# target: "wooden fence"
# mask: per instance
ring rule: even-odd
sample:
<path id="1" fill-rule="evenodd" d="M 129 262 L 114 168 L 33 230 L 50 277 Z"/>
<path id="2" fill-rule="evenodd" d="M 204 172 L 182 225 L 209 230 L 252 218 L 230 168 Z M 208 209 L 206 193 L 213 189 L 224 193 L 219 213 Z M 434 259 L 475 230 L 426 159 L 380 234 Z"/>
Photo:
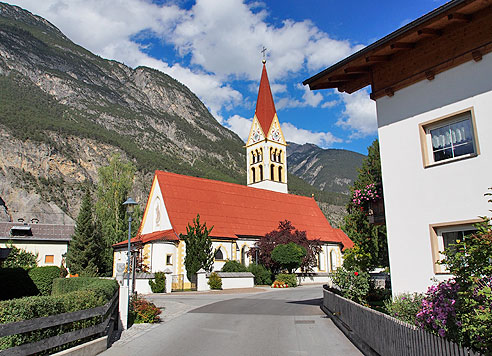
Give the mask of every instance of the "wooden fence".
<path id="1" fill-rule="evenodd" d="M 480 354 L 451 342 L 443 338 L 430 333 L 410 324 L 404 322 L 385 314 L 363 306 L 352 301 L 339 296 L 328 290 L 324 289 L 323 308 L 343 322 L 344 326 L 353 332 L 378 354 L 384 356 L 388 355 L 415 356 L 479 356 Z"/>
<path id="2" fill-rule="evenodd" d="M 85 320 L 89 318 L 100 316 L 103 320 L 99 324 L 85 328 L 67 332 L 62 334 L 46 338 L 39 341 L 24 344 L 0 351 L 0 356 L 9 355 L 29 355 L 51 349 L 57 347 L 82 339 L 93 337 L 99 337 L 105 335 L 111 336 L 117 325 L 118 319 L 118 313 L 119 291 L 117 291 L 110 301 L 106 304 L 95 308 L 60 314 L 28 320 L 5 324 L 0 324 L 0 337 L 24 333 L 36 330 L 59 326 L 66 324 Z"/>

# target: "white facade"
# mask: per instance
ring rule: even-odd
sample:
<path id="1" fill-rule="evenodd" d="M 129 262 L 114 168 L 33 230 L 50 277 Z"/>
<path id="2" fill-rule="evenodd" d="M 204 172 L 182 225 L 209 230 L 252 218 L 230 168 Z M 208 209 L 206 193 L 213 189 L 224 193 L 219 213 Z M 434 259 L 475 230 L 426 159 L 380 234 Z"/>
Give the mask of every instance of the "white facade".
<path id="1" fill-rule="evenodd" d="M 439 235 L 439 230 L 445 228 L 470 228 L 472 222 L 489 213 L 490 205 L 483 195 L 492 184 L 492 141 L 490 137 L 492 130 L 492 55 L 488 54 L 480 62 L 470 61 L 435 76 L 434 80 L 421 81 L 398 91 L 391 97 L 383 97 L 377 100 L 378 124 L 388 243 L 393 291 L 394 295 L 404 292 L 425 292 L 434 278 L 441 280 L 451 277 L 443 268 L 435 265 L 435 261 L 443 247 L 442 239 Z M 433 164 L 425 164 L 427 143 L 422 139 L 422 129 L 427 122 L 446 117 L 462 111 L 470 111 L 474 118 L 476 155 L 469 155 Z"/>
<path id="2" fill-rule="evenodd" d="M 66 253 L 68 249 L 68 241 L 61 242 L 55 241 L 34 241 L 16 240 L 13 237 L 12 241 L 14 246 L 20 249 L 23 249 L 29 252 L 33 253 L 37 255 L 37 266 L 61 266 L 63 257 L 61 256 Z M 0 247 L 4 248 L 7 247 L 6 242 L 0 242 Z"/>

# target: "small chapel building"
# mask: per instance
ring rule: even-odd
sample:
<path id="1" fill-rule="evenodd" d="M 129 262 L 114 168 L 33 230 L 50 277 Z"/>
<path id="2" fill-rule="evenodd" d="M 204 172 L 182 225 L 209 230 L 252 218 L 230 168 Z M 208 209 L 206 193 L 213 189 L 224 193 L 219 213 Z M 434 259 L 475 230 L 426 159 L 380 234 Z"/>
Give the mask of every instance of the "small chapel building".
<path id="1" fill-rule="evenodd" d="M 289 220 L 298 231 L 306 231 L 307 239 L 320 241 L 322 248 L 318 256 L 318 263 L 313 272 L 320 274 L 332 272 L 342 264 L 342 250 L 354 245 L 344 232 L 331 226 L 313 198 L 287 194 L 287 179 L 286 144 L 276 112 L 264 60 L 255 114 L 246 147 L 247 155 L 247 186 L 219 181 L 187 176 L 156 170 L 140 227 L 132 243 L 138 241 L 143 245 L 142 254 L 142 261 L 152 273 L 170 269 L 175 283 L 180 280 L 185 288 L 189 288 L 184 261 L 186 253 L 186 243 L 180 238 L 180 234 L 186 234 L 186 228 L 199 214 L 201 224 L 206 223 L 208 228 L 213 227 L 210 236 L 213 243 L 215 261 L 213 267 L 213 271 L 220 271 L 227 260 L 236 260 L 247 266 L 254 261 L 254 257 L 247 253 L 254 248 L 259 238 L 276 229 L 280 221 Z M 127 240 L 113 246 L 114 250 L 114 266 L 127 260 Z"/>

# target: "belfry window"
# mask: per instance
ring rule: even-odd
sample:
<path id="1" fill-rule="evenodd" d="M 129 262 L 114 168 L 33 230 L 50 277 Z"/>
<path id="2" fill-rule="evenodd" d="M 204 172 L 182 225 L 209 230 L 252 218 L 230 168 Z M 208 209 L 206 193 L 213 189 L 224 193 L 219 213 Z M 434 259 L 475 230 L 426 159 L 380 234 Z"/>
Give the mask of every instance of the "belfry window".
<path id="1" fill-rule="evenodd" d="M 284 181 L 282 179 L 282 168 L 280 165 L 278 168 L 278 181 L 280 182 Z"/>
<path id="2" fill-rule="evenodd" d="M 253 167 L 251 168 L 252 178 L 252 182 L 255 183 L 256 181 L 256 175 L 255 168 Z"/>
<path id="3" fill-rule="evenodd" d="M 259 179 L 261 181 L 263 181 L 263 166 L 261 165 L 260 164 L 259 169 L 260 176 Z"/>
<path id="4" fill-rule="evenodd" d="M 274 169 L 275 167 L 272 163 L 271 167 L 270 178 L 270 180 L 274 181 L 275 180 L 274 177 Z"/>

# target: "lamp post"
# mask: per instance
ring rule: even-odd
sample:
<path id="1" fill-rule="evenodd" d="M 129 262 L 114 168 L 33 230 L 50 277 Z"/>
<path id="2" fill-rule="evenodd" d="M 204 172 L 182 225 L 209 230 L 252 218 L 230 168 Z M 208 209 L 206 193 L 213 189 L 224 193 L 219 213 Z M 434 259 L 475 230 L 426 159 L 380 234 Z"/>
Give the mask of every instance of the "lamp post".
<path id="1" fill-rule="evenodd" d="M 128 298 L 128 302 L 127 307 L 128 305 L 127 316 L 127 326 L 128 324 L 129 311 L 130 299 L 130 291 L 129 287 L 130 279 L 130 275 L 131 253 L 131 230 L 132 214 L 134 210 L 134 208 L 137 204 L 132 198 L 128 198 L 122 205 L 126 206 L 126 210 L 128 214 L 128 248 L 127 255 L 128 259 L 127 266 L 127 276 Z"/>

